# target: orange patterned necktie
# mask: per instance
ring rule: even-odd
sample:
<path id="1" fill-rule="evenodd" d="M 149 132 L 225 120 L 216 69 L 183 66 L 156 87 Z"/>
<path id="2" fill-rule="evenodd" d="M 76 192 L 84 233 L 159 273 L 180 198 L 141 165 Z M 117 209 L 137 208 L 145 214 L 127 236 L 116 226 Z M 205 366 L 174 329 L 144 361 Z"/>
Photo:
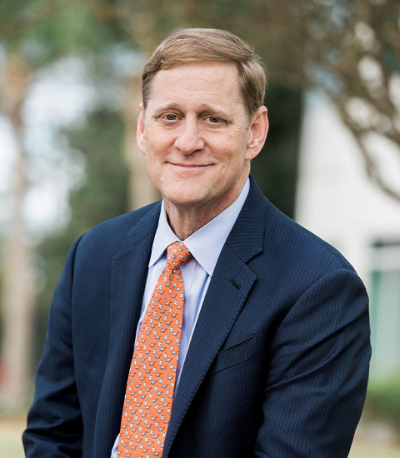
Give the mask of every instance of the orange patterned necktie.
<path id="1" fill-rule="evenodd" d="M 188 261 L 192 256 L 184 244 L 176 241 L 167 248 L 167 263 L 160 276 L 155 288 L 136 340 L 134 352 L 128 376 L 127 385 L 122 414 L 118 452 L 118 456 L 123 458 L 134 457 L 146 458 L 161 457 L 166 434 L 171 414 L 175 384 L 183 316 L 184 296 L 184 288 L 180 267 Z"/>

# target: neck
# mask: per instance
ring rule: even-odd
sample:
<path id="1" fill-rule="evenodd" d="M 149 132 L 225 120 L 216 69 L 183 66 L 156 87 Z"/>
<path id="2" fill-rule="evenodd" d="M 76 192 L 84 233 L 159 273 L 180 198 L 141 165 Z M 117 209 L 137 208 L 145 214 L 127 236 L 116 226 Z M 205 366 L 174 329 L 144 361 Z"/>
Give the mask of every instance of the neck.
<path id="1" fill-rule="evenodd" d="M 174 205 L 171 201 L 164 200 L 164 203 L 169 223 L 171 228 L 180 240 L 184 240 L 202 227 L 204 226 L 230 206 L 239 196 L 243 188 L 245 181 L 237 189 L 237 191 L 228 196 L 222 196 L 218 202 L 212 201 L 204 204 L 180 206 L 181 205 Z"/>
<path id="2" fill-rule="evenodd" d="M 205 209 L 187 209 L 186 211 L 173 206 L 169 206 L 165 205 L 169 223 L 174 232 L 180 240 L 185 240 L 187 238 L 221 213 L 224 209 L 218 211 L 210 212 Z"/>

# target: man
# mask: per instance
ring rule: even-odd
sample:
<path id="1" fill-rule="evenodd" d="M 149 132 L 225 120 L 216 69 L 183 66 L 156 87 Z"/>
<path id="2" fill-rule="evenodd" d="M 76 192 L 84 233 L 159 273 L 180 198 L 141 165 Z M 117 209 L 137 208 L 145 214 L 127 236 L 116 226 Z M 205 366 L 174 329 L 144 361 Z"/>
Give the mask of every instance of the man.
<path id="1" fill-rule="evenodd" d="M 265 79 L 263 70 L 250 48 L 231 33 L 210 29 L 185 29 L 171 36 L 158 47 L 143 71 L 143 98 L 137 132 L 138 145 L 147 162 L 149 174 L 163 201 L 101 224 L 74 242 L 54 297 L 44 355 L 37 374 L 36 392 L 23 439 L 27 457 L 151 457 L 155 456 L 187 458 L 296 457 L 338 458 L 347 456 L 364 401 L 370 355 L 368 305 L 364 286 L 348 262 L 334 249 L 292 221 L 270 204 L 250 177 L 250 162 L 261 150 L 268 131 L 267 109 L 263 106 Z"/>

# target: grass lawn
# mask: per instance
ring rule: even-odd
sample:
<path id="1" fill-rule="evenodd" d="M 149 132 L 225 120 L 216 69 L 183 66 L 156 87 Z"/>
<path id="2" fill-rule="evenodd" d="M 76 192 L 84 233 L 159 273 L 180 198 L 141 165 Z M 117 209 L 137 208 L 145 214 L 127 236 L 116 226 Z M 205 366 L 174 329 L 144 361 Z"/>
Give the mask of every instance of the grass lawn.
<path id="1" fill-rule="evenodd" d="M 23 458 L 24 454 L 21 441 L 21 436 L 22 432 L 25 427 L 25 418 L 8 419 L 4 418 L 0 418 L 0 453 L 2 458 Z M 396 448 L 392 446 L 382 444 L 378 444 L 364 440 L 356 439 L 350 453 L 349 458 L 400 458 L 400 448 Z"/>
<path id="2" fill-rule="evenodd" d="M 0 418 L 0 449 L 2 458 L 23 458 L 24 454 L 21 441 L 21 435 L 26 423 L 25 418 L 21 419 L 21 418 L 12 419 Z"/>
<path id="3" fill-rule="evenodd" d="M 362 444 L 355 441 L 352 448 L 348 458 L 400 458 L 400 449 L 389 446 L 374 444 Z"/>

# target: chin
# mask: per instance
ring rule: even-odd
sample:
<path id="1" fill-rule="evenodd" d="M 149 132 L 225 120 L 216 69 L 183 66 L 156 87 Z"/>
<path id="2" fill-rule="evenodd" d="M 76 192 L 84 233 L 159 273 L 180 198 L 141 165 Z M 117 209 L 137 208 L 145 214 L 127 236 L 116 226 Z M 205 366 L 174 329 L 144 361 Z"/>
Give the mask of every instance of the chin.
<path id="1" fill-rule="evenodd" d="M 183 181 L 176 181 L 173 186 L 167 186 L 165 190 L 161 190 L 161 195 L 172 203 L 177 204 L 188 204 L 193 203 L 194 205 L 197 201 L 201 201 L 206 198 L 207 192 L 205 192 L 204 187 L 199 187 L 195 185 L 199 183 L 194 180 L 182 182 Z"/>
<path id="2" fill-rule="evenodd" d="M 203 199 L 200 199 L 198 195 L 194 196 L 195 195 L 170 195 L 172 196 L 167 196 L 163 197 L 165 201 L 166 200 L 175 206 L 180 207 L 186 207 L 195 206 L 201 204 L 203 201 Z"/>

